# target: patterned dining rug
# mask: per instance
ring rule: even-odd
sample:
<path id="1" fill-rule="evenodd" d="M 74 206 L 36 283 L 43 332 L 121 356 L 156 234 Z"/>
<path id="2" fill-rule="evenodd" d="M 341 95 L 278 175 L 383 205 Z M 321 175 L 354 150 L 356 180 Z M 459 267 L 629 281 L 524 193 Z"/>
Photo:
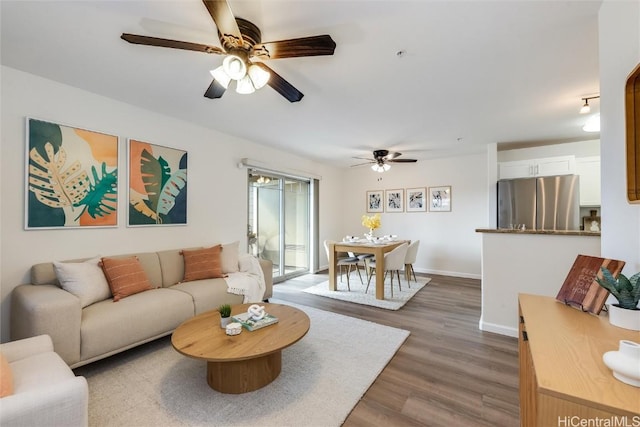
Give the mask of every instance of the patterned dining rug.
<path id="1" fill-rule="evenodd" d="M 89 385 L 89 427 L 129 426 L 133 427 L 158 426 L 274 427 L 299 426 L 337 427 L 342 424 L 353 408 L 382 371 L 409 335 L 408 331 L 296 304 L 272 299 L 271 302 L 292 305 L 306 312 L 311 321 L 311 328 L 304 338 L 282 351 L 282 372 L 275 381 L 261 389 L 240 395 L 223 394 L 209 388 L 206 381 L 206 362 L 184 357 L 172 348 L 170 338 L 166 337 L 77 369 L 75 373 L 86 377 Z"/>
<path id="2" fill-rule="evenodd" d="M 357 275 L 350 276 L 350 292 L 347 288 L 346 278 L 342 282 L 338 282 L 338 291 L 330 291 L 328 281 L 323 282 L 303 290 L 303 292 L 364 305 L 368 305 L 390 310 L 397 310 L 404 306 L 416 293 L 430 282 L 432 278 L 420 277 L 417 278 L 418 282 L 412 281 L 409 288 L 406 280 L 402 279 L 402 291 L 399 290 L 397 280 L 394 280 L 393 297 L 391 295 L 391 286 L 389 276 L 385 281 L 384 300 L 379 300 L 375 298 L 375 284 L 373 280 L 367 292 L 365 294 L 366 282 L 361 283 Z"/>

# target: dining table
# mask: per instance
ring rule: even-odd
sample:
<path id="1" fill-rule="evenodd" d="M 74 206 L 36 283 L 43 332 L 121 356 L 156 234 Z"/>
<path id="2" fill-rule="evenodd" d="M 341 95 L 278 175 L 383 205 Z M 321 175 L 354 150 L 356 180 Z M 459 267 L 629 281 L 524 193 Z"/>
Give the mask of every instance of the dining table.
<path id="1" fill-rule="evenodd" d="M 409 240 L 395 240 L 391 241 L 387 240 L 375 243 L 364 239 L 345 242 L 332 242 L 328 243 L 329 249 L 329 288 L 332 292 L 337 290 L 337 269 L 338 253 L 351 252 L 358 254 L 373 254 L 376 260 L 375 273 L 375 297 L 380 300 L 384 300 L 384 281 L 385 277 L 384 258 L 384 254 L 392 250 L 403 243 L 409 243 Z"/>

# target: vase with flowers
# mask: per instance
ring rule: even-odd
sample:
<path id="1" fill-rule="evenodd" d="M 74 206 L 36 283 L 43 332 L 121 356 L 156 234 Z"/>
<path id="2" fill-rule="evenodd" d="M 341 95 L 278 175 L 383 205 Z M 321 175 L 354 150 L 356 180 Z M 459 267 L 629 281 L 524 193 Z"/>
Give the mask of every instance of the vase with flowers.
<path id="1" fill-rule="evenodd" d="M 378 214 L 369 216 L 365 215 L 362 216 L 362 225 L 368 229 L 369 229 L 369 233 L 365 233 L 365 237 L 369 240 L 373 239 L 374 230 L 380 227 L 381 223 L 380 215 Z"/>

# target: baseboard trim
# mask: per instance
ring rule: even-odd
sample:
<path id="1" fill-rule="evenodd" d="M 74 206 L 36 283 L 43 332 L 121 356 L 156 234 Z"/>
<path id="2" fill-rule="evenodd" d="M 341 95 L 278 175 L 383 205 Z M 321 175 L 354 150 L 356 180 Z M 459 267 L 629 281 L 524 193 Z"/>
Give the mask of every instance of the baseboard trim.
<path id="1" fill-rule="evenodd" d="M 506 326 L 502 325 L 489 323 L 485 322 L 480 318 L 479 325 L 479 329 L 483 331 L 488 332 L 509 336 L 516 338 L 518 337 L 518 329 L 516 328 Z"/>
<path id="2" fill-rule="evenodd" d="M 475 279 L 481 280 L 482 276 L 481 274 L 477 274 L 461 272 L 450 271 L 436 270 L 420 268 L 415 268 L 416 273 L 433 274 L 447 276 L 464 278 Z"/>

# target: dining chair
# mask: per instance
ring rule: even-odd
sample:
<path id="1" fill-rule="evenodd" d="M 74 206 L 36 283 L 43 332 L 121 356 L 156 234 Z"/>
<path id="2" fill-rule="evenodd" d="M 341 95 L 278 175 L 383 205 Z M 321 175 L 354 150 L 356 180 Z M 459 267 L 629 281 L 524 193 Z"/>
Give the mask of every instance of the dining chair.
<path id="1" fill-rule="evenodd" d="M 387 272 L 391 272 L 391 297 L 393 297 L 393 281 L 394 273 L 397 274 L 399 291 L 401 291 L 401 286 L 400 271 L 403 267 L 408 247 L 408 243 L 403 243 L 392 250 L 384 254 L 384 264 L 385 274 L 384 278 L 386 281 Z M 370 283 L 372 277 L 375 272 L 375 269 L 377 260 L 367 261 L 371 270 L 368 279 L 368 281 L 365 293 L 367 293 Z"/>
<path id="2" fill-rule="evenodd" d="M 357 271 L 360 278 L 361 283 L 364 284 L 359 268 L 357 268 L 357 265 L 360 261 L 358 257 L 337 257 L 337 265 L 340 271 L 340 281 L 342 281 L 342 271 L 343 267 L 347 266 L 347 287 L 350 292 L 350 286 L 349 279 L 352 267 L 355 266 Z M 328 261 L 330 259 L 330 253 L 329 244 L 334 242 L 326 239 L 323 244 L 325 249 Z"/>
<path id="3" fill-rule="evenodd" d="M 405 275 L 407 279 L 409 288 L 412 274 L 417 284 L 417 279 L 412 265 L 416 262 L 417 256 L 420 240 L 416 240 L 409 244 L 405 258 L 404 263 Z"/>
<path id="4" fill-rule="evenodd" d="M 368 260 L 373 259 L 375 255 L 371 254 L 360 254 L 353 252 L 348 252 L 349 257 L 354 257 L 358 258 L 358 262 L 355 267 L 359 270 L 361 266 L 365 273 L 365 276 L 368 281 L 369 275 Z"/>

